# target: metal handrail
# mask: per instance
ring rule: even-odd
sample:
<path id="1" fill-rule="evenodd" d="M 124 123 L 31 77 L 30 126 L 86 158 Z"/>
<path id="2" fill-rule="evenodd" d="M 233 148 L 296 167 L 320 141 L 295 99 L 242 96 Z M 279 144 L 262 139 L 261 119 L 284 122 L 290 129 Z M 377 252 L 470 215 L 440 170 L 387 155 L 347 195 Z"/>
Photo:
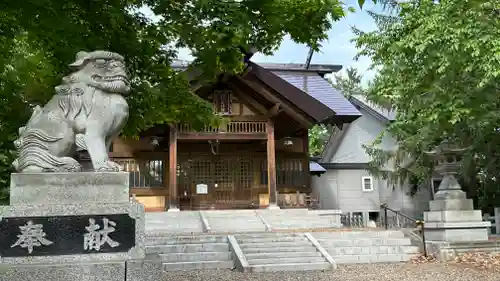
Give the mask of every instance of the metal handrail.
<path id="1" fill-rule="evenodd" d="M 422 220 L 416 219 L 408 215 L 404 214 L 399 211 L 394 210 L 390 208 L 389 208 L 387 204 L 381 204 L 380 206 L 384 211 L 384 223 L 385 229 L 389 229 L 388 220 L 388 211 L 390 211 L 394 213 L 398 216 L 400 216 L 410 221 L 414 222 L 416 227 L 420 229 L 423 246 L 424 256 L 428 257 L 427 256 L 427 253 L 425 237 L 425 233 L 424 220 Z"/>

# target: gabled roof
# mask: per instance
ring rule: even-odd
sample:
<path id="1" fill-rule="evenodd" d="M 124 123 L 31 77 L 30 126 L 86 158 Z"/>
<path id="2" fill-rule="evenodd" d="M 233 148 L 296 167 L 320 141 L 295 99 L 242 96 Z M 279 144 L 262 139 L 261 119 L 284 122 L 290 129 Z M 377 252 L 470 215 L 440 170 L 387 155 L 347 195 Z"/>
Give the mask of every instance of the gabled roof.
<path id="1" fill-rule="evenodd" d="M 316 73 L 312 73 L 306 70 L 302 72 L 296 71 L 295 72 L 278 70 L 270 71 L 255 63 L 249 61 L 248 66 L 251 68 L 250 73 L 256 76 L 257 78 L 280 94 L 286 99 L 302 110 L 314 119 L 318 123 L 350 123 L 362 115 L 340 92 L 334 90 L 332 86 L 326 80 Z"/>
<path id="2" fill-rule="evenodd" d="M 344 117 L 344 119 L 352 121 L 361 116 L 361 114 L 352 103 L 347 100 L 341 92 L 333 88 L 329 82 L 316 73 L 305 72 L 275 71 L 272 72 L 277 75 L 289 83 L 305 92 L 332 110 L 337 117 Z"/>
<path id="3" fill-rule="evenodd" d="M 363 109 L 376 118 L 382 121 L 387 122 L 391 122 L 395 120 L 396 115 L 394 111 L 385 109 L 379 106 L 374 104 L 366 99 L 364 96 L 360 95 L 352 95 L 350 98 L 351 103 Z"/>
<path id="4" fill-rule="evenodd" d="M 307 70 L 303 64 L 284 64 L 256 63 L 249 61 L 247 63 L 248 71 L 245 75 L 250 77 L 255 77 L 261 82 L 271 88 L 286 100 L 304 112 L 317 123 L 349 123 L 360 117 L 361 113 L 338 91 L 333 88 L 328 81 L 323 78 L 325 74 L 335 72 L 341 69 L 341 65 L 311 64 Z M 187 69 L 189 61 L 175 61 L 171 64 L 173 68 L 181 71 Z"/>
<path id="5" fill-rule="evenodd" d="M 381 121 L 387 124 L 395 120 L 396 115 L 394 111 L 386 109 L 376 105 L 369 101 L 362 95 L 352 95 L 349 99 L 350 102 L 358 108 L 362 109 L 372 116 Z M 334 155 L 342 142 L 349 125 L 342 129 L 334 128 L 326 144 L 325 145 L 321 154 L 321 161 L 330 160 Z M 323 164 L 322 165 L 326 168 Z"/>

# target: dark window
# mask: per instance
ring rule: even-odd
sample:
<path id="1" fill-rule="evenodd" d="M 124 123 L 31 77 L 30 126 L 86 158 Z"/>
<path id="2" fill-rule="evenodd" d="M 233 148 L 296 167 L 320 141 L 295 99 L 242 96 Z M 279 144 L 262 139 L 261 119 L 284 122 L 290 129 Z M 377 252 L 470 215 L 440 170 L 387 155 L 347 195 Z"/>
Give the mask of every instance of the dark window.
<path id="1" fill-rule="evenodd" d="M 232 108 L 231 91 L 227 90 L 218 90 L 214 92 L 214 108 L 215 112 L 224 115 L 228 115 L 232 114 Z"/>

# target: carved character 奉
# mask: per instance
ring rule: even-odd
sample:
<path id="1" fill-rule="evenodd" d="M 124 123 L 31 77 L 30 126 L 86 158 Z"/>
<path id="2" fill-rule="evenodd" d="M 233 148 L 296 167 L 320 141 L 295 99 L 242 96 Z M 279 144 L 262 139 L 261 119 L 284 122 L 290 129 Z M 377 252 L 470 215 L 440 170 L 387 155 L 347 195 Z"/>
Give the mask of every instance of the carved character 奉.
<path id="1" fill-rule="evenodd" d="M 70 65 L 75 71 L 62 79 L 62 84 L 55 87 L 56 94 L 52 98 L 44 107 L 36 106 L 30 119 L 24 127 L 19 128 L 19 137 L 14 143 L 18 151 L 18 158 L 14 160 L 13 165 L 17 172 L 25 173 L 48 172 L 76 172 L 81 170 L 80 164 L 72 157 L 77 149 L 87 150 L 90 156 L 94 171 L 119 171 L 119 165 L 111 161 L 108 156 L 109 147 L 113 138 L 117 136 L 126 123 L 129 111 L 127 103 L 123 95 L 129 92 L 130 88 L 123 57 L 118 54 L 106 51 L 95 51 L 93 52 L 79 52 L 76 56 L 76 61 Z"/>

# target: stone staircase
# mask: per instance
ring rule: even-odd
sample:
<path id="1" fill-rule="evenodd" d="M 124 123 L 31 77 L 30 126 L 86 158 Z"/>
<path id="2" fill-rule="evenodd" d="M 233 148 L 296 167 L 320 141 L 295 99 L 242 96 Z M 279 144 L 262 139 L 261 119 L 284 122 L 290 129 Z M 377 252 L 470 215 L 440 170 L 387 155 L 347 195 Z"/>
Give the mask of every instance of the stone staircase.
<path id="1" fill-rule="evenodd" d="M 236 242 L 241 250 L 242 256 L 239 256 L 243 271 L 248 272 L 294 271 L 319 270 L 327 270 L 332 269 L 335 265 L 328 261 L 304 233 L 276 233 L 268 232 L 266 233 L 238 234 L 234 235 Z"/>
<path id="2" fill-rule="evenodd" d="M 228 243 L 228 238 L 224 235 L 204 235 L 182 236 L 148 236 L 146 240 L 146 255 L 158 255 L 162 262 L 164 271 L 187 270 L 218 269 L 232 269 L 234 265 L 231 252 Z"/>
<path id="3" fill-rule="evenodd" d="M 395 231 L 378 230 L 374 231 L 362 231 L 322 232 L 316 232 L 312 234 L 319 243 L 330 255 L 337 264 L 366 263 L 393 263 L 409 261 L 411 258 L 420 254 L 420 250 L 418 246 L 413 246 L 410 238 L 406 237 L 402 231 Z"/>
<path id="4" fill-rule="evenodd" d="M 198 212 L 147 212 L 145 215 L 146 224 L 145 227 L 147 233 L 166 234 L 174 234 L 183 235 L 191 233 L 203 233 L 203 226 L 201 218 Z"/>
<path id="5" fill-rule="evenodd" d="M 223 210 L 218 210 L 216 211 L 200 211 L 200 214 L 205 230 L 216 232 L 232 232 L 230 233 L 239 232 L 261 232 L 266 231 L 266 227 L 259 217 L 256 214 L 255 210 L 231 210 L 227 211 Z"/>
<path id="6" fill-rule="evenodd" d="M 286 209 L 282 210 L 259 210 L 256 212 L 263 222 L 264 221 L 271 230 L 301 230 L 312 229 L 335 228 L 340 228 L 340 212 L 333 210 L 328 211 L 322 210 L 294 209 Z"/>

